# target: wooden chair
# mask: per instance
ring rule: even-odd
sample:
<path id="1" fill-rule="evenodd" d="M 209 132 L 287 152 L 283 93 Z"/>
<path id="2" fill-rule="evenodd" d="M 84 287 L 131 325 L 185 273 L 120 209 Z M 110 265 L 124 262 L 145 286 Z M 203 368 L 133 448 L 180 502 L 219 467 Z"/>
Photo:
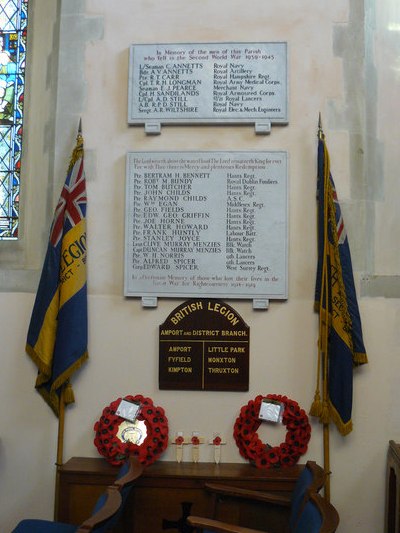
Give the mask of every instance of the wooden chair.
<path id="1" fill-rule="evenodd" d="M 91 516 L 79 526 L 70 524 L 37 519 L 25 519 L 20 522 L 11 533 L 86 533 L 92 531 L 96 531 L 96 533 L 103 533 L 115 526 L 122 513 L 123 508 L 135 480 L 142 474 L 144 467 L 135 457 L 131 456 L 122 466 L 114 483 L 107 488 L 106 492 L 102 494 L 96 503 Z"/>
<path id="2" fill-rule="evenodd" d="M 339 516 L 334 506 L 326 501 L 319 493 L 311 493 L 308 498 L 305 504 L 300 511 L 299 515 L 295 524 L 290 530 L 291 533 L 334 533 L 339 523 Z M 193 516 L 189 516 L 187 520 L 190 525 L 199 533 L 264 533 L 259 530 L 252 529 L 236 525 L 226 523 L 211 519 Z"/>
<path id="3" fill-rule="evenodd" d="M 217 484 L 205 484 L 207 490 L 213 493 L 214 497 L 213 519 L 217 517 L 218 501 L 229 498 L 234 498 L 240 500 L 246 500 L 263 504 L 287 508 L 289 512 L 289 530 L 293 529 L 301 510 L 309 496 L 313 492 L 319 492 L 325 483 L 326 475 L 323 469 L 314 461 L 308 461 L 299 477 L 291 494 L 286 494 L 270 492 L 249 490 Z"/>

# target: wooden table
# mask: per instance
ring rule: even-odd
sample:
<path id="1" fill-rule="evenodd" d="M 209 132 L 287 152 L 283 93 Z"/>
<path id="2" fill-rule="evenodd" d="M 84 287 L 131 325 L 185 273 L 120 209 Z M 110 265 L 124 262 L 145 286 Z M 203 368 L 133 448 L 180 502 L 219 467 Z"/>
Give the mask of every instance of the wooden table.
<path id="1" fill-rule="evenodd" d="M 123 518 L 122 532 L 127 533 L 157 533 L 166 531 L 185 533 L 190 530 L 185 523 L 185 517 L 189 514 L 212 516 L 212 497 L 204 488 L 204 484 L 208 482 L 222 483 L 257 490 L 267 490 L 291 492 L 304 465 L 274 469 L 258 469 L 249 464 L 239 463 L 216 464 L 212 463 L 181 463 L 160 461 L 148 467 L 135 485 L 130 495 Z M 74 457 L 59 468 L 60 484 L 57 520 L 65 522 L 78 524 L 88 517 L 98 497 L 115 478 L 119 467 L 113 467 L 101 458 Z M 268 511 L 268 525 L 265 513 L 265 504 L 261 512 L 258 504 L 247 504 L 239 505 L 228 502 L 218 507 L 218 518 L 227 519 L 232 523 L 245 523 L 249 526 L 281 532 L 285 531 L 288 510 Z"/>

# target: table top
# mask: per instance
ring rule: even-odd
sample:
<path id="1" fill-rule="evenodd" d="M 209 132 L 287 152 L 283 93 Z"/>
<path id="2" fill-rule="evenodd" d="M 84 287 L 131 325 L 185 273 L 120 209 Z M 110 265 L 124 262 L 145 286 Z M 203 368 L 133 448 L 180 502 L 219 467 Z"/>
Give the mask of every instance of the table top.
<path id="1" fill-rule="evenodd" d="M 197 463 L 187 462 L 180 463 L 169 461 L 158 461 L 145 469 L 143 476 L 148 477 L 154 477 L 177 478 L 184 477 L 199 478 L 203 479 L 208 477 L 222 479 L 243 479 L 241 480 L 267 479 L 292 480 L 298 477 L 300 472 L 304 468 L 304 464 L 299 464 L 288 467 L 282 467 L 266 469 L 258 469 L 254 465 L 247 463 L 219 463 L 221 464 L 202 462 Z M 66 474 L 71 473 L 109 475 L 115 474 L 119 468 L 108 463 L 104 458 L 86 457 L 73 457 L 60 467 L 59 471 Z"/>

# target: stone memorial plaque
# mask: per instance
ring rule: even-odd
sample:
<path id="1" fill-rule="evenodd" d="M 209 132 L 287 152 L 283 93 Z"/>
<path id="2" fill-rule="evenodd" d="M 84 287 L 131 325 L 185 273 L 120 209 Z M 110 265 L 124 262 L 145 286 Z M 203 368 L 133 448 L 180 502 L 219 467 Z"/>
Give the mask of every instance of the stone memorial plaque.
<path id="1" fill-rule="evenodd" d="M 173 123 L 178 124 L 203 123 L 255 123 L 259 133 L 268 133 L 270 124 L 277 123 L 286 124 L 288 120 L 287 43 L 283 42 L 255 43 L 148 44 L 130 46 L 128 124 L 148 124 L 150 134 L 152 125 Z M 152 133 L 159 133 L 157 129 Z"/>
<path id="2" fill-rule="evenodd" d="M 238 313 L 231 307 L 222 301 L 214 299 L 199 299 L 185 302 L 172 311 L 166 320 L 159 328 L 159 389 L 188 390 L 243 391 L 249 390 L 249 352 L 250 330 Z"/>
<path id="3" fill-rule="evenodd" d="M 130 152 L 127 157 L 125 236 L 125 296 L 189 298 L 187 297 L 270 299 L 287 299 L 287 247 L 288 223 L 287 152 Z"/>

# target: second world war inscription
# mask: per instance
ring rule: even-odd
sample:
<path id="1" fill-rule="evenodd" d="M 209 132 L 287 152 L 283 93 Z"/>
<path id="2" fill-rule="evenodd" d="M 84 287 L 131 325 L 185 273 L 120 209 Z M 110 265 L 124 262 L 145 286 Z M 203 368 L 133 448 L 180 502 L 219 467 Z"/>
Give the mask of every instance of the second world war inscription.
<path id="1" fill-rule="evenodd" d="M 130 51 L 128 124 L 141 124 L 153 121 L 161 124 L 174 123 L 256 123 L 262 121 L 284 124 L 288 122 L 287 95 L 287 42 L 273 43 L 218 43 L 156 44 L 132 45 Z"/>

